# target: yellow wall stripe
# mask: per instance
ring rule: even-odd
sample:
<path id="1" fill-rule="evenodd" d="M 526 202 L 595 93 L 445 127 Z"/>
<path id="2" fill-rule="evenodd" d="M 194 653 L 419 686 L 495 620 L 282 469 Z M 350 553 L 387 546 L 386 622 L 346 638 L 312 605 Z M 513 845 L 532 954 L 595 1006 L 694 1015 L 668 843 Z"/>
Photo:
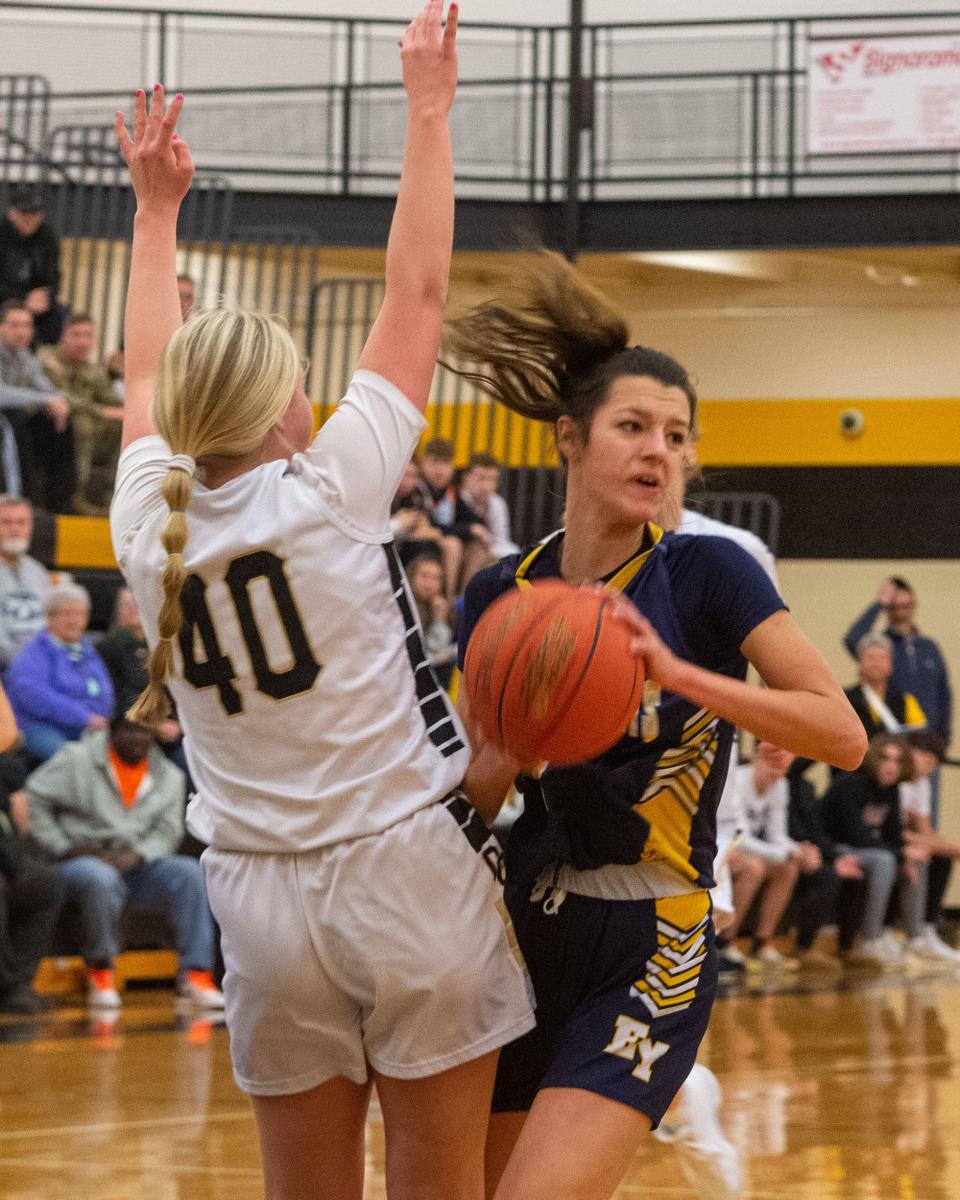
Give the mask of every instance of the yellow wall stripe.
<path id="1" fill-rule="evenodd" d="M 56 518 L 57 528 L 55 566 L 66 569 L 87 568 L 118 569 L 113 552 L 109 529 L 109 521 L 105 518 L 61 516 Z"/>

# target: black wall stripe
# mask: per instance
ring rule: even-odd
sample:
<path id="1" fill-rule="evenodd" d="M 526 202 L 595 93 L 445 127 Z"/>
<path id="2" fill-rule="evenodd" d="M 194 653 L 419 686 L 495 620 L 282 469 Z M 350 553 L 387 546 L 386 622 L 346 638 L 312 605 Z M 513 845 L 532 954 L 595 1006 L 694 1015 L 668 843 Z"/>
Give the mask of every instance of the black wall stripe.
<path id="1" fill-rule="evenodd" d="M 405 578 L 394 543 L 384 545 L 390 576 L 391 585 L 407 632 L 405 641 L 407 653 L 414 676 L 418 704 L 429 739 L 445 758 L 465 748 L 450 711 L 448 698 L 441 687 L 424 651 L 418 621 L 412 609 L 405 585 Z"/>
<path id="2" fill-rule="evenodd" d="M 705 483 L 712 492 L 764 492 L 776 497 L 781 503 L 778 558 L 867 559 L 909 558 L 930 559 L 954 559 L 960 556 L 960 467 L 782 467 L 708 468 Z"/>

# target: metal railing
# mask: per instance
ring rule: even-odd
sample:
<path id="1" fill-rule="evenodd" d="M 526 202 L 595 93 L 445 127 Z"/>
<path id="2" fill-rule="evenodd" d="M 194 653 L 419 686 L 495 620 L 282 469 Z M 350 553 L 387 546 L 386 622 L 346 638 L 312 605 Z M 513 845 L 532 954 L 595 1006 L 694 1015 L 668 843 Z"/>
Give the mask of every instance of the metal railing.
<path id="1" fill-rule="evenodd" d="M 0 0 L 0 37 L 6 63 L 51 80 L 50 91 L 36 94 L 32 124 L 99 124 L 139 86 L 158 77 L 190 94 L 183 127 L 200 162 L 249 187 L 284 186 L 354 195 L 391 193 L 399 176 L 405 106 L 395 58 L 399 20 L 110 9 Z M 960 33 L 959 12 L 886 17 L 848 16 L 584 25 L 581 41 L 583 136 L 579 193 L 583 199 L 776 196 L 861 191 L 956 190 L 959 157 L 952 151 L 814 157 L 807 152 L 806 69 L 810 47 L 817 38 L 879 34 Z M 461 83 L 453 118 L 461 196 L 555 202 L 567 194 L 570 31 L 562 25 L 466 24 L 460 38 Z M 4 122 L 13 137 L 37 147 L 41 141 Z"/>

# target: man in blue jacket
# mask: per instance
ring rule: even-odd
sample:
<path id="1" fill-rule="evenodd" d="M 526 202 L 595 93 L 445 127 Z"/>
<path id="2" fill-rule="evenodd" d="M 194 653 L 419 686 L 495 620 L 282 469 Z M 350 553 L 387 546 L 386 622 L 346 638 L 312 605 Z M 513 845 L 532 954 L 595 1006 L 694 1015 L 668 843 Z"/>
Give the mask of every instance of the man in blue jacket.
<path id="1" fill-rule="evenodd" d="M 844 644 L 851 655 L 856 658 L 856 648 L 861 638 L 872 630 L 882 611 L 886 616 L 886 627 L 883 631 L 891 641 L 893 648 L 893 683 L 904 694 L 910 693 L 915 696 L 927 718 L 927 728 L 949 744 L 952 730 L 952 696 L 947 668 L 942 652 L 934 640 L 920 634 L 914 622 L 917 605 L 916 595 L 910 584 L 903 577 L 893 576 L 883 580 L 877 598 L 851 626 L 844 638 Z M 936 826 L 939 793 L 938 778 L 933 778 L 933 820 Z"/>

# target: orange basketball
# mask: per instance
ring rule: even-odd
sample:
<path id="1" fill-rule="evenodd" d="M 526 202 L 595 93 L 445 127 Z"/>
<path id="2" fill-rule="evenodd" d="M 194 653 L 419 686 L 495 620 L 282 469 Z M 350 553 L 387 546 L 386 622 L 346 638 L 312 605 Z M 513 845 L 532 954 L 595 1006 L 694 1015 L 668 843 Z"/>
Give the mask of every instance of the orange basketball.
<path id="1" fill-rule="evenodd" d="M 464 667 L 464 684 L 471 712 L 486 737 L 524 763 L 540 761 L 562 764 L 586 761 L 610 747 L 626 732 L 640 706 L 644 680 L 641 664 L 630 651 L 632 633 L 627 624 L 613 614 L 610 597 L 560 581 L 544 581 L 503 595 L 482 614 L 469 639 Z"/>

